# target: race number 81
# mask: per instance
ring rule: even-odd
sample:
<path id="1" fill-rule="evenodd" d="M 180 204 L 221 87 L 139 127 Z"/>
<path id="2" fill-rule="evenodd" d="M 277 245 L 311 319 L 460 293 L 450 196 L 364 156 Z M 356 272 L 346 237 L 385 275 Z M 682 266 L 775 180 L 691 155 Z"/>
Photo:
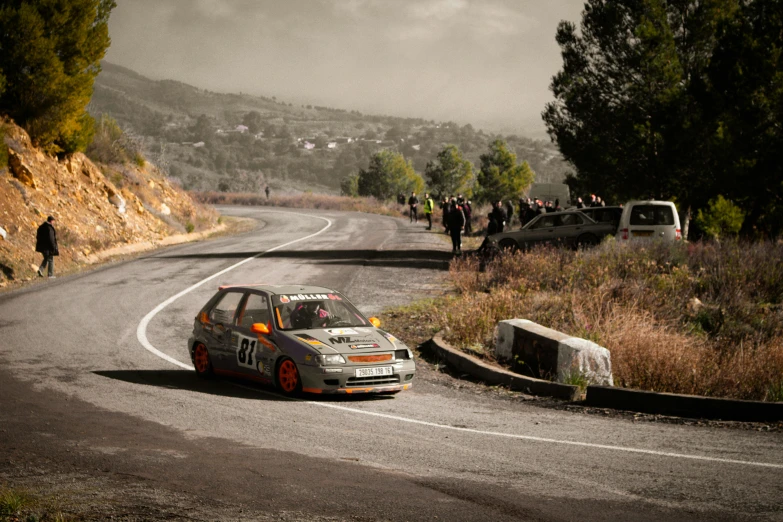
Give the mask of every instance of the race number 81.
<path id="1" fill-rule="evenodd" d="M 240 366 L 246 367 L 251 369 L 255 369 L 255 364 L 253 355 L 256 349 L 257 341 L 246 338 L 242 338 L 239 349 L 237 353 L 237 359 Z"/>

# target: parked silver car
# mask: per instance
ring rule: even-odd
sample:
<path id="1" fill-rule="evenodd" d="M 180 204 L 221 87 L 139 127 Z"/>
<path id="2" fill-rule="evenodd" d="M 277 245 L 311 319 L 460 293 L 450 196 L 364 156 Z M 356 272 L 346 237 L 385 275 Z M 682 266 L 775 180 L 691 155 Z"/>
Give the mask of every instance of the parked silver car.
<path id="1" fill-rule="evenodd" d="M 274 385 L 286 395 L 299 392 L 322 393 L 395 393 L 410 388 L 416 370 L 412 353 L 400 340 L 379 328 L 381 322 L 376 318 L 366 318 L 340 293 L 327 288 L 312 286 L 286 286 L 248 285 L 221 287 L 197 315 L 187 347 L 198 376 L 205 377 L 214 374 L 239 377 Z"/>
<path id="2" fill-rule="evenodd" d="M 597 223 L 578 210 L 569 210 L 539 215 L 528 223 L 520 230 L 507 231 L 489 236 L 488 242 L 502 250 L 510 249 L 515 250 L 519 249 L 526 250 L 538 244 L 554 244 L 580 248 L 598 244 L 603 238 L 616 232 L 617 228 L 614 223 Z"/>

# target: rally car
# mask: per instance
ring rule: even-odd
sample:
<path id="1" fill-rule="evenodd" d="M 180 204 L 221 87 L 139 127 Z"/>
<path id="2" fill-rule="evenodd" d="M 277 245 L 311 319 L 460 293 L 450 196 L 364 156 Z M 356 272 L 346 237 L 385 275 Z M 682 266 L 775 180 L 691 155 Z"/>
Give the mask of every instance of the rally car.
<path id="1" fill-rule="evenodd" d="M 322 287 L 302 286 L 241 285 L 220 287 L 195 318 L 193 333 L 188 342 L 188 349 L 198 377 L 207 377 L 213 374 L 245 378 L 276 386 L 283 394 L 308 393 L 395 393 L 410 388 L 416 370 L 412 353 L 401 341 L 379 328 L 380 322 L 376 317 L 366 318 L 339 292 Z"/>

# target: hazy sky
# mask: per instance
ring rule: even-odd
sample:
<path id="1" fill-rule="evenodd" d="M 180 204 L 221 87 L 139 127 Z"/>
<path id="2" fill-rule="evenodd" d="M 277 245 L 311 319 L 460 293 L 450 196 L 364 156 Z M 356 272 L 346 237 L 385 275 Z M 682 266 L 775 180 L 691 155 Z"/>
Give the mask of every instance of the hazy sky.
<path id="1" fill-rule="evenodd" d="M 531 137 L 545 136 L 540 114 L 551 95 L 547 87 L 562 63 L 554 37 L 557 24 L 562 18 L 578 22 L 584 0 L 138 0 L 118 0 L 110 21 L 111 46 L 106 59 L 156 79 L 174 79 L 219 92 L 243 92 L 277 97 L 296 104 L 307 103 L 384 114 L 450 120 L 496 130 L 518 130 Z"/>

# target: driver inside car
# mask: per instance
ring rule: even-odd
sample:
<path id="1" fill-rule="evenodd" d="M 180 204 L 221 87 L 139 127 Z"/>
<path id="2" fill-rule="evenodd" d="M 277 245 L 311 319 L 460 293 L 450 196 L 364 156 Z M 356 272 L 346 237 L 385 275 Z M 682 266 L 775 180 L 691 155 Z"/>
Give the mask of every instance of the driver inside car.
<path id="1" fill-rule="evenodd" d="M 321 302 L 306 302 L 299 303 L 291 314 L 290 319 L 292 327 L 298 329 L 322 328 L 326 326 L 329 322 L 331 315 L 326 309 L 321 308 Z"/>

